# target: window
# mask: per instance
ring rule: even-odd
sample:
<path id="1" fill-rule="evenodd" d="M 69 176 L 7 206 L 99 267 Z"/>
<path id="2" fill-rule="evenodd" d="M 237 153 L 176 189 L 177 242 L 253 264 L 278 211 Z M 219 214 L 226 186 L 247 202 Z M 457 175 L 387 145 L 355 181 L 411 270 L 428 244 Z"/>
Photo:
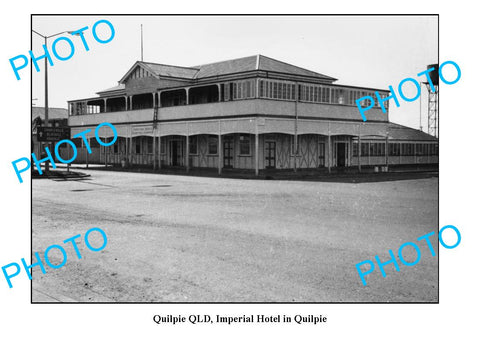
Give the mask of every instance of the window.
<path id="1" fill-rule="evenodd" d="M 355 91 L 351 91 L 351 90 L 347 92 L 347 104 L 352 105 L 354 104 L 355 100 Z"/>
<path id="2" fill-rule="evenodd" d="M 429 143 L 427 144 L 428 148 L 428 155 L 434 155 L 432 156 L 438 155 L 438 144 L 433 143 Z"/>
<path id="3" fill-rule="evenodd" d="M 226 83 L 222 86 L 224 86 L 224 90 L 223 97 L 224 101 L 228 101 L 232 99 L 230 85 L 232 84 L 228 83 Z"/>
<path id="4" fill-rule="evenodd" d="M 268 80 L 260 80 L 260 90 L 259 96 L 262 98 L 268 98 L 286 100 L 295 100 L 295 91 L 294 84 L 285 82 Z M 252 98 L 254 94 L 254 89 L 252 84 L 250 95 L 251 94 Z M 249 90 L 247 87 L 247 94 Z M 254 82 L 252 79 L 252 83 Z"/>
<path id="5" fill-rule="evenodd" d="M 218 137 L 216 136 L 209 136 L 208 141 L 208 155 L 217 155 L 218 151 Z"/>
<path id="6" fill-rule="evenodd" d="M 381 143 L 369 142 L 361 142 L 361 155 L 362 157 L 373 156 L 377 156 L 381 155 L 385 148 L 385 145 Z M 353 142 L 352 155 L 354 157 L 358 157 L 358 142 L 354 141 L 356 142 Z"/>
<path id="7" fill-rule="evenodd" d="M 198 149 L 198 136 L 190 136 L 189 139 L 189 154 L 192 155 L 197 155 Z"/>
<path id="8" fill-rule="evenodd" d="M 369 143 L 361 143 L 361 155 L 362 157 L 366 157 L 369 156 Z"/>
<path id="9" fill-rule="evenodd" d="M 322 96 L 321 101 L 324 103 L 330 103 L 330 88 L 328 87 L 322 87 Z"/>
<path id="10" fill-rule="evenodd" d="M 310 85 L 302 84 L 300 85 L 299 85 L 301 93 L 300 96 L 300 100 L 302 101 L 313 102 L 319 103 L 317 102 L 322 102 L 324 99 L 327 100 L 327 93 L 325 92 L 328 92 L 327 88 L 322 87 L 317 85 Z"/>
<path id="11" fill-rule="evenodd" d="M 413 156 L 414 154 L 414 145 L 416 144 L 408 143 L 403 143 L 402 146 L 402 156 Z"/>
<path id="12" fill-rule="evenodd" d="M 370 106 L 371 102 L 369 99 L 364 99 L 360 101 L 361 106 L 366 107 Z M 364 92 L 359 92 L 359 98 L 361 98 L 371 95 L 367 92 L 362 91 Z M 355 104 L 356 106 L 356 103 Z"/>
<path id="13" fill-rule="evenodd" d="M 346 92 L 342 89 L 338 88 L 334 89 L 333 90 L 333 99 L 332 103 L 340 104 L 344 104 L 345 103 L 344 92 Z"/>
<path id="14" fill-rule="evenodd" d="M 382 142 L 383 143 L 379 143 L 379 154 L 377 155 L 381 156 L 385 156 L 385 146 L 386 144 Z"/>
<path id="15" fill-rule="evenodd" d="M 389 155 L 392 156 L 399 156 L 400 154 L 400 145 L 402 144 L 396 143 L 389 143 Z"/>
<path id="16" fill-rule="evenodd" d="M 229 97 L 224 100 L 234 100 L 251 98 L 255 98 L 255 84 L 256 80 L 250 79 L 252 80 L 246 80 L 234 82 L 227 84 L 226 87 L 229 85 L 228 90 L 227 87 L 225 95 Z"/>
<path id="17" fill-rule="evenodd" d="M 260 97 L 266 97 L 266 82 L 264 80 L 260 80 L 260 93 Z"/>
<path id="18" fill-rule="evenodd" d="M 240 147 L 239 155 L 250 155 L 250 135 L 240 135 L 239 138 L 239 149 Z"/>
<path id="19" fill-rule="evenodd" d="M 385 143 L 381 142 L 373 142 L 371 143 L 370 144 L 370 156 L 384 156 L 385 154 Z"/>
<path id="20" fill-rule="evenodd" d="M 428 144 L 426 143 L 419 143 L 415 144 L 415 154 L 419 156 L 424 156 L 428 155 Z"/>
<path id="21" fill-rule="evenodd" d="M 230 98 L 231 100 L 235 99 L 235 97 L 237 93 L 237 85 L 234 83 L 230 83 Z"/>
<path id="22" fill-rule="evenodd" d="M 387 100 L 384 99 L 389 98 L 387 97 L 391 96 L 385 93 L 379 93 L 380 99 L 384 100 L 383 104 L 384 108 L 387 109 L 388 109 L 388 100 Z M 376 102 L 376 107 L 381 107 L 381 106 L 378 99 L 376 98 L 375 94 L 373 94 Z"/>

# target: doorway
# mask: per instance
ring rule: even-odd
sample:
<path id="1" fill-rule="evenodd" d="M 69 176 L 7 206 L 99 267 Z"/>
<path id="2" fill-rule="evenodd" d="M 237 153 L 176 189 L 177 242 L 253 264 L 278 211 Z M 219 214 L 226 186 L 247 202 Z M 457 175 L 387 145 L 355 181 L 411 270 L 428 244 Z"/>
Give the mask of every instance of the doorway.
<path id="1" fill-rule="evenodd" d="M 324 142 L 320 142 L 319 144 L 318 142 L 318 152 L 319 156 L 318 167 L 325 167 L 325 144 Z"/>
<path id="2" fill-rule="evenodd" d="M 224 162 L 223 167 L 226 168 L 233 168 L 234 152 L 234 148 L 233 137 L 231 136 L 224 136 L 223 147 L 223 160 Z"/>
<path id="3" fill-rule="evenodd" d="M 336 144 L 336 166 L 339 167 L 345 167 L 346 165 L 346 152 L 347 154 L 346 148 L 347 144 L 343 142 L 339 142 L 337 143 Z"/>
<path id="4" fill-rule="evenodd" d="M 183 166 L 183 141 L 179 140 L 173 140 L 171 141 L 170 142 L 170 162 L 171 166 Z"/>
<path id="5" fill-rule="evenodd" d="M 274 141 L 269 140 L 265 141 L 265 168 L 268 169 L 272 169 L 276 168 L 276 142 Z"/>

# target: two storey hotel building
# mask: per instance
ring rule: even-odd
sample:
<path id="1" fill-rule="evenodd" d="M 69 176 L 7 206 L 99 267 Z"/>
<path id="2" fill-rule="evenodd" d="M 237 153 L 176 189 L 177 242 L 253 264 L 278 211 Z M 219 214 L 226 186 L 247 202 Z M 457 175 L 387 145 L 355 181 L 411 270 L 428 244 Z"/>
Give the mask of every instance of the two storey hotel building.
<path id="1" fill-rule="evenodd" d="M 119 135 L 114 146 L 100 147 L 91 132 L 90 145 L 93 153 L 88 154 L 80 139 L 75 140 L 79 149 L 77 161 L 110 165 L 149 166 L 155 168 L 170 167 L 188 171 L 193 168 L 215 168 L 219 173 L 228 168 L 258 172 L 269 169 L 294 169 L 315 168 L 327 171 L 339 168 L 381 166 L 385 169 L 389 166 L 438 163 L 438 140 L 424 132 L 389 122 L 387 102 L 385 114 L 379 104 L 366 112 L 367 122 L 363 121 L 355 103 L 356 99 L 377 92 L 385 99 L 390 91 L 335 84 L 335 78 L 261 55 L 190 67 L 184 67 L 137 61 L 120 80 L 118 86 L 98 92 L 96 97 L 68 101 L 68 121 L 72 135 L 95 127 L 104 121 L 114 125 Z M 107 143 L 112 135 L 106 132 L 100 135 Z"/>

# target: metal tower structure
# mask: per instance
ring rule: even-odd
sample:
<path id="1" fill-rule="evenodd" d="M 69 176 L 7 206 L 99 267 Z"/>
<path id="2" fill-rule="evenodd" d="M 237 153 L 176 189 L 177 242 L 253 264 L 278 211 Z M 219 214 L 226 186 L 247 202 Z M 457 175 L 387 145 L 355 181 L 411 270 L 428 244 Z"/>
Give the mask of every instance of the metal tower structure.
<path id="1" fill-rule="evenodd" d="M 438 64 L 431 64 L 427 66 L 428 72 L 429 82 L 424 82 L 427 88 L 428 92 L 428 112 L 427 133 L 437 138 L 438 138 L 438 106 L 439 76 L 438 72 L 439 66 Z"/>
<path id="2" fill-rule="evenodd" d="M 428 92 L 428 133 L 433 136 L 438 138 L 438 92 L 439 86 L 434 84 L 434 92 L 431 87 L 430 84 L 426 83 Z"/>

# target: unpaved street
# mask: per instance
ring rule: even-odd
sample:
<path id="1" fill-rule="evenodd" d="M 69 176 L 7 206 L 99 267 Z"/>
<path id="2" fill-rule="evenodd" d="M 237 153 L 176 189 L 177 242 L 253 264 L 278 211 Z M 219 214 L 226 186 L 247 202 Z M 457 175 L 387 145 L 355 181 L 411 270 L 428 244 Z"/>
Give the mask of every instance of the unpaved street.
<path id="1" fill-rule="evenodd" d="M 383 278 L 378 269 L 368 277 L 368 286 L 363 287 L 354 265 L 377 255 L 387 261 L 389 248 L 397 254 L 399 245 L 432 231 L 438 232 L 438 178 L 357 184 L 313 182 L 247 180 L 99 171 L 83 171 L 92 175 L 88 180 L 72 181 L 33 180 L 33 250 L 42 253 L 50 245 L 59 243 L 75 234 L 83 234 L 92 227 L 99 227 L 107 233 L 109 243 L 102 252 L 89 251 L 83 241 L 79 245 L 83 258 L 78 260 L 71 245 L 65 245 L 69 260 L 64 267 L 41 274 L 38 266 L 33 273 L 33 301 L 141 302 L 333 302 L 437 301 L 438 257 L 432 257 L 425 244 L 420 244 L 423 259 L 414 267 L 401 266 L 401 272 L 396 272 L 391 264 L 386 266 L 387 277 Z M 61 255 L 52 251 L 50 260 L 59 264 Z"/>

